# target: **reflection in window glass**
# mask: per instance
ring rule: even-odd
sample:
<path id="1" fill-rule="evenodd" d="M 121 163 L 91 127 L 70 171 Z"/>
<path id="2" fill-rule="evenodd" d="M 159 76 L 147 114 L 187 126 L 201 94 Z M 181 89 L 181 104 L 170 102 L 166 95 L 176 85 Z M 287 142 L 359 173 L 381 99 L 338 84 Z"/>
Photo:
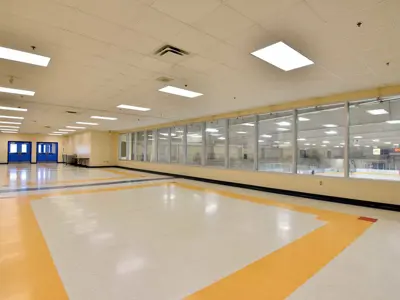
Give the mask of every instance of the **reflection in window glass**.
<path id="1" fill-rule="evenodd" d="M 122 160 L 126 160 L 127 158 L 127 134 L 121 134 L 119 137 L 119 159 Z"/>
<path id="2" fill-rule="evenodd" d="M 184 164 L 185 153 L 184 136 L 184 127 L 175 127 L 171 128 L 171 163 L 175 163 Z"/>
<path id="3" fill-rule="evenodd" d="M 156 143 L 154 139 L 154 138 L 157 134 L 156 130 L 152 130 L 154 131 L 148 131 L 146 132 L 147 140 L 147 153 L 146 160 L 149 162 L 156 162 L 157 160 L 157 154 Z"/>
<path id="4" fill-rule="evenodd" d="M 219 121 L 207 122 L 206 124 L 206 128 L 205 132 L 206 136 L 206 165 L 210 166 L 214 166 L 225 167 L 225 151 L 226 135 L 225 120 L 217 120 Z"/>
<path id="5" fill-rule="evenodd" d="M 292 173 L 292 155 L 293 147 L 292 143 L 293 135 L 292 129 L 293 127 L 293 111 L 286 111 L 284 112 L 279 112 L 262 115 L 259 116 L 258 156 L 258 171 Z"/>
<path id="6" fill-rule="evenodd" d="M 246 169 L 250 170 L 254 169 L 254 161 L 255 133 L 255 116 L 250 117 L 236 118 L 229 119 L 229 168 L 238 169 Z"/>
<path id="7" fill-rule="evenodd" d="M 169 137 L 170 128 L 164 128 L 158 130 L 158 162 L 169 163 L 170 156 Z"/>
<path id="8" fill-rule="evenodd" d="M 339 105 L 322 106 L 315 108 L 307 108 L 298 110 L 298 153 L 297 151 L 298 159 L 297 172 L 300 174 L 306 174 L 341 177 L 344 177 L 344 158 L 345 138 L 346 124 L 344 103 Z"/>
<path id="9" fill-rule="evenodd" d="M 145 143 L 145 132 L 137 132 L 136 139 L 136 160 L 140 161 L 144 161 Z"/>
<path id="10" fill-rule="evenodd" d="M 187 164 L 196 165 L 202 165 L 203 160 L 202 149 L 203 144 L 202 133 L 202 123 L 195 123 L 193 124 L 189 124 L 187 127 Z"/>
<path id="11" fill-rule="evenodd" d="M 381 102 L 373 101 L 354 103 L 350 104 L 350 127 L 349 160 L 349 176 L 355 178 L 362 178 L 386 180 L 400 180 L 400 100 L 394 100 Z"/>

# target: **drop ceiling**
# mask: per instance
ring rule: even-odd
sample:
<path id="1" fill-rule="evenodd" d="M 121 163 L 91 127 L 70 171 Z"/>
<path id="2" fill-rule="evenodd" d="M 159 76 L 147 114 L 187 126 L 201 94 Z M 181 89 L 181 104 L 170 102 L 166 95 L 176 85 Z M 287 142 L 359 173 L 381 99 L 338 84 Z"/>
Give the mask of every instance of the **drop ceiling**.
<path id="1" fill-rule="evenodd" d="M 120 130 L 272 104 L 282 103 L 308 97 L 321 96 L 400 83 L 400 20 L 398 16 L 400 5 L 398 0 L 201 0 L 118 0 L 110 1 L 84 0 L 2 0 L 0 14 L 0 45 L 6 47 L 52 57 L 49 66 L 45 68 L 0 59 L 0 86 L 36 91 L 33 97 L 0 93 L 0 105 L 27 107 L 29 112 L 12 114 L 26 116 L 20 131 L 26 133 L 46 133 L 79 122 L 91 122 L 90 115 L 116 117 L 117 121 L 98 120 L 100 130 Z M 254 51 L 279 41 L 283 41 L 316 63 L 312 66 L 285 72 L 250 55 Z M 167 85 L 190 89 L 205 95 L 192 99 L 161 93 L 157 90 Z M 154 52 L 167 43 L 190 53 L 177 59 L 156 56 Z M 119 103 L 152 108 L 147 112 L 126 111 L 116 108 Z M 159 81 L 160 76 L 173 79 L 167 83 Z M 65 112 L 75 111 L 76 115 Z"/>

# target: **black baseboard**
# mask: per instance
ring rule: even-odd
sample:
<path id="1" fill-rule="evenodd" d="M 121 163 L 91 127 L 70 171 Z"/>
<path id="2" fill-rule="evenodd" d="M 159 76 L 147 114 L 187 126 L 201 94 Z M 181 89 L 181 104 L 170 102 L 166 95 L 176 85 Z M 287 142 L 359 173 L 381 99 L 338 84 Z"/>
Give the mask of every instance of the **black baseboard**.
<path id="1" fill-rule="evenodd" d="M 135 168 L 116 166 L 118 168 L 137 171 L 154 174 L 168 176 L 172 176 L 176 178 L 180 178 L 199 181 L 242 188 L 256 190 L 265 192 L 298 197 L 343 204 L 372 208 L 385 210 L 396 211 L 400 212 L 400 205 L 391 204 L 387 203 L 375 202 L 360 200 L 338 197 L 316 194 L 307 193 L 295 191 L 278 189 L 269 187 L 264 187 L 244 184 L 226 181 L 224 181 L 195 177 L 155 171 L 146 170 Z"/>

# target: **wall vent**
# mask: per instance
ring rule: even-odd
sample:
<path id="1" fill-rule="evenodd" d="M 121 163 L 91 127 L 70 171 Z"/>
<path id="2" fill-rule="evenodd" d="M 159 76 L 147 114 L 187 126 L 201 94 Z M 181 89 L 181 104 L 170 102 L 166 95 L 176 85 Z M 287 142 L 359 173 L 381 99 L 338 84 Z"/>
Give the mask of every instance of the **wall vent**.
<path id="1" fill-rule="evenodd" d="M 186 51 L 170 45 L 165 45 L 163 46 L 155 52 L 155 54 L 162 57 L 168 54 L 172 54 L 176 55 L 183 56 L 189 55 L 189 52 Z"/>

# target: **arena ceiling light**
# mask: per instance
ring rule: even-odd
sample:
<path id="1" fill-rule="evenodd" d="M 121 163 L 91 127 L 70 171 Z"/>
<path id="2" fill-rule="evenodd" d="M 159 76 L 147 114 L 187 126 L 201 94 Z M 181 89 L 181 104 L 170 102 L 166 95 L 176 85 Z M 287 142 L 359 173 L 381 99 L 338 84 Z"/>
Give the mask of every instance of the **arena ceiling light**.
<path id="1" fill-rule="evenodd" d="M 309 59 L 283 42 L 282 41 L 250 53 L 254 56 L 275 66 L 285 71 L 288 71 L 314 64 L 314 62 Z"/>
<path id="2" fill-rule="evenodd" d="M 9 88 L 5 87 L 0 87 L 0 92 L 14 94 L 30 96 L 34 96 L 35 94 L 35 92 L 33 91 L 18 89 Z"/>
<path id="3" fill-rule="evenodd" d="M 336 135 L 337 133 L 337 131 L 336 131 L 330 130 L 332 131 L 326 131 L 325 133 L 329 135 Z"/>
<path id="4" fill-rule="evenodd" d="M 62 132 L 74 132 L 77 130 L 71 129 L 60 129 L 57 131 Z"/>
<path id="5" fill-rule="evenodd" d="M 384 109 L 376 109 L 374 110 L 367 110 L 367 114 L 368 113 L 372 115 L 379 115 L 388 114 L 388 112 Z"/>
<path id="6" fill-rule="evenodd" d="M 120 105 L 118 105 L 117 108 L 132 110 L 143 111 L 148 111 L 152 109 L 148 108 L 147 108 L 135 106 L 122 104 Z"/>
<path id="7" fill-rule="evenodd" d="M 362 139 L 364 137 L 360 136 L 354 136 L 355 139 Z"/>
<path id="8" fill-rule="evenodd" d="M 292 124 L 289 122 L 283 121 L 281 122 L 277 122 L 276 124 L 280 126 L 289 126 Z"/>
<path id="9" fill-rule="evenodd" d="M 19 122 L 12 122 L 4 121 L 0 121 L 0 124 L 4 124 L 17 125 L 21 125 L 21 123 Z"/>
<path id="10" fill-rule="evenodd" d="M 219 130 L 217 129 L 212 128 L 208 128 L 207 127 L 206 132 L 215 133 L 219 132 Z"/>
<path id="11" fill-rule="evenodd" d="M 196 92 L 188 90 L 175 87 L 171 86 L 167 86 L 158 90 L 161 92 L 162 92 L 176 95 L 189 98 L 193 98 L 198 97 L 203 95 L 203 94 Z"/>
<path id="12" fill-rule="evenodd" d="M 285 128 L 277 128 L 277 131 L 288 131 L 291 129 Z"/>
<path id="13" fill-rule="evenodd" d="M 25 118 L 23 117 L 13 116 L 1 115 L 0 114 L 0 118 L 13 119 L 20 119 L 21 120 Z"/>
<path id="14" fill-rule="evenodd" d="M 310 121 L 310 119 L 302 117 L 299 117 L 298 120 L 301 121 Z"/>
<path id="15" fill-rule="evenodd" d="M 329 128 L 334 128 L 338 127 L 338 125 L 332 124 L 326 124 L 322 126 Z"/>
<path id="16" fill-rule="evenodd" d="M 3 59 L 20 62 L 39 66 L 46 67 L 47 67 L 50 61 L 49 57 L 39 55 L 21 51 L 3 47 L 0 47 L 0 58 Z"/>
<path id="17" fill-rule="evenodd" d="M 116 120 L 118 119 L 114 117 L 110 117 L 96 116 L 91 116 L 92 119 L 96 119 L 107 120 Z"/>
<path id="18" fill-rule="evenodd" d="M 86 127 L 72 126 L 66 126 L 66 128 L 77 129 L 86 129 Z"/>
<path id="19" fill-rule="evenodd" d="M 400 124 L 400 120 L 388 120 L 390 121 L 386 121 L 386 123 L 391 124 Z"/>
<path id="20" fill-rule="evenodd" d="M 12 107 L 0 106 L 0 110 L 4 110 L 17 111 L 22 111 L 26 112 L 28 110 L 23 108 Z"/>
<path id="21" fill-rule="evenodd" d="M 97 123 L 83 122 L 76 122 L 76 124 L 87 125 L 96 126 L 100 124 Z"/>

